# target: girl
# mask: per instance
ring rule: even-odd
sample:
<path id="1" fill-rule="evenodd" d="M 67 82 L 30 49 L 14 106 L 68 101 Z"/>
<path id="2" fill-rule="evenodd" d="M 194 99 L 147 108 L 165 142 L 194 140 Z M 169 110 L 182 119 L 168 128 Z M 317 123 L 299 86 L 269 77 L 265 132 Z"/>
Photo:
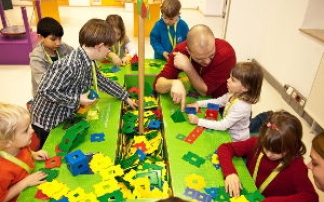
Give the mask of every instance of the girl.
<path id="1" fill-rule="evenodd" d="M 308 171 L 302 156 L 306 153 L 306 148 L 302 141 L 302 127 L 301 123 L 296 117 L 285 111 L 279 111 L 271 114 L 268 120 L 260 129 L 260 137 L 256 136 L 244 141 L 223 144 L 219 147 L 217 152 L 225 181 L 225 189 L 230 195 L 235 197 L 239 196 L 242 188 L 237 172 L 233 165 L 232 160 L 234 156 L 246 157 L 246 165 L 258 189 L 267 198 L 262 202 L 267 202 L 271 201 L 282 202 L 292 201 L 297 202 L 306 202 L 310 201 L 314 202 L 318 201 L 318 196 L 311 182 L 308 177 Z"/>
<path id="2" fill-rule="evenodd" d="M 22 107 L 15 105 L 3 103 L 0 103 L 0 176 L 0 201 L 4 202 L 8 201 L 12 202 L 16 200 L 20 192 L 27 188 L 27 187 L 37 185 L 45 181 L 43 179 L 48 176 L 40 171 L 31 174 L 35 164 L 34 160 L 43 160 L 48 159 L 48 155 L 46 151 L 31 152 L 28 147 L 31 142 L 31 133 L 29 112 Z"/>
<path id="3" fill-rule="evenodd" d="M 135 48 L 126 35 L 126 32 L 123 20 L 120 15 L 110 15 L 106 18 L 106 22 L 114 29 L 116 42 L 111 48 L 111 52 L 108 53 L 108 57 L 112 59 L 113 63 L 118 66 L 123 65 L 130 61 L 131 58 L 136 54 L 136 50 Z"/>
<path id="4" fill-rule="evenodd" d="M 228 129 L 233 141 L 240 141 L 248 139 L 250 134 L 249 131 L 251 109 L 251 105 L 255 103 L 259 100 L 263 78 L 263 73 L 260 66 L 253 62 L 242 62 L 235 65 L 231 72 L 230 77 L 227 81 L 228 92 L 219 98 L 195 102 L 187 105 L 187 107 L 195 107 L 197 112 L 199 107 L 207 107 L 208 103 L 218 104 L 221 107 L 225 107 L 223 119 L 219 121 L 200 118 L 193 114 L 188 114 L 189 122 L 192 124 L 196 124 L 203 127 L 223 131 Z"/>
<path id="5" fill-rule="evenodd" d="M 323 173 L 324 169 L 324 132 L 323 132 L 319 134 L 312 140 L 312 148 L 310 154 L 311 160 L 312 161 L 308 163 L 307 167 L 312 171 L 315 184 L 319 190 L 323 191 L 324 193 L 324 177 Z"/>

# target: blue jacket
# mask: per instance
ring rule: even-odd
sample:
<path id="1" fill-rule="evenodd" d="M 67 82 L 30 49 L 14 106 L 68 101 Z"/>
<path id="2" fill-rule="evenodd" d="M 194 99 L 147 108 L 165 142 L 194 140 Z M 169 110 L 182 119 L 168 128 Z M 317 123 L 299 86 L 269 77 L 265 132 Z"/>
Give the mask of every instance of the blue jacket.
<path id="1" fill-rule="evenodd" d="M 173 48 L 168 36 L 168 31 L 167 26 L 163 20 L 162 17 L 160 20 L 156 22 L 150 34 L 150 43 L 154 51 L 154 58 L 157 59 L 161 59 L 166 60 L 163 56 L 163 52 L 166 51 L 170 53 L 173 49 Z M 189 30 L 189 28 L 187 24 L 184 20 L 180 19 L 177 23 L 176 32 L 176 44 L 186 40 L 187 38 L 187 34 Z M 175 35 L 174 30 L 174 26 L 170 26 L 170 32 L 173 39 Z"/>

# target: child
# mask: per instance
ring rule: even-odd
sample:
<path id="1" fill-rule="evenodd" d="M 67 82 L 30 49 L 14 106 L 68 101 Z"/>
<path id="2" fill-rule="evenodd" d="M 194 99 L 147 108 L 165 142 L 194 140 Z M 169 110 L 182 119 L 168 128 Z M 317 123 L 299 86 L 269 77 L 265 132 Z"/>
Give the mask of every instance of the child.
<path id="1" fill-rule="evenodd" d="M 249 130 L 251 110 L 251 105 L 255 103 L 259 100 L 263 78 L 263 72 L 258 64 L 251 62 L 242 62 L 235 65 L 231 72 L 230 77 L 227 81 L 228 92 L 219 98 L 195 102 L 187 105 L 187 107 L 194 107 L 198 111 L 198 107 L 207 107 L 207 103 L 212 103 L 217 104 L 221 107 L 225 107 L 222 121 L 211 120 L 200 118 L 193 114 L 188 114 L 189 122 L 196 125 L 217 130 L 227 130 L 228 128 L 233 141 L 240 141 L 248 139 L 250 135 Z"/>
<path id="2" fill-rule="evenodd" d="M 124 23 L 122 18 L 118 15 L 110 15 L 106 18 L 106 22 L 110 25 L 109 26 L 114 29 L 116 40 L 117 40 L 115 44 L 111 47 L 112 51 L 108 53 L 108 57 L 112 59 L 113 63 L 118 66 L 123 65 L 130 61 L 131 58 L 136 54 L 136 50 L 132 43 L 131 43 L 129 38 L 126 36 L 126 32 Z"/>
<path id="3" fill-rule="evenodd" d="M 64 34 L 63 28 L 59 22 L 54 19 L 50 17 L 46 17 L 38 21 L 37 27 L 37 31 L 39 42 L 33 50 L 30 55 L 30 62 L 32 85 L 32 94 L 33 98 L 36 96 L 41 79 L 44 73 L 50 68 L 54 61 L 58 60 L 64 57 L 70 53 L 74 49 L 62 41 L 62 37 Z"/>
<path id="4" fill-rule="evenodd" d="M 28 187 L 40 184 L 47 176 L 46 174 L 40 171 L 31 174 L 31 172 L 34 168 L 35 164 L 34 160 L 43 160 L 48 159 L 48 155 L 46 151 L 31 152 L 28 147 L 31 141 L 31 137 L 30 118 L 28 110 L 22 107 L 16 105 L 4 103 L 0 103 L 0 174 L 0 201 L 4 202 L 9 201 L 13 202 L 17 200 L 19 193 Z"/>
<path id="5" fill-rule="evenodd" d="M 100 60 L 106 56 L 110 50 L 110 46 L 115 44 L 114 33 L 107 23 L 103 20 L 97 19 L 91 19 L 82 27 L 79 33 L 79 41 L 80 47 L 73 51 L 69 55 L 53 64 L 53 65 L 44 75 L 39 88 L 39 91 L 31 106 L 32 126 L 40 140 L 40 145 L 43 145 L 51 129 L 55 127 L 66 119 L 71 117 L 78 109 L 80 106 L 89 106 L 98 99 L 89 99 L 90 88 L 93 83 L 96 90 L 98 86 L 103 91 L 111 95 L 124 101 L 134 109 L 136 105 L 128 96 L 128 93 L 118 84 L 103 76 L 96 67 L 95 60 Z"/>
<path id="6" fill-rule="evenodd" d="M 225 182 L 225 189 L 230 195 L 235 197 L 239 196 L 242 188 L 237 172 L 232 162 L 233 156 L 246 157 L 246 165 L 261 194 L 267 198 L 263 202 L 271 201 L 282 202 L 290 201 L 299 202 L 318 202 L 318 196 L 311 182 L 308 177 L 308 171 L 302 156 L 306 153 L 306 148 L 302 141 L 302 126 L 300 121 L 296 117 L 285 111 L 279 111 L 271 114 L 267 122 L 261 128 L 259 137 L 255 136 L 247 140 L 238 142 L 229 143 L 225 143 L 220 146 L 217 151 Z"/>
<path id="7" fill-rule="evenodd" d="M 179 0 L 164 0 L 161 7 L 161 14 L 162 16 L 160 20 L 156 22 L 150 34 L 150 43 L 154 51 L 154 58 L 157 59 L 168 60 L 170 52 L 174 49 L 175 45 L 186 40 L 187 39 L 187 35 L 189 28 L 187 24 L 184 20 L 180 19 L 180 14 L 181 4 Z"/>
<path id="8" fill-rule="evenodd" d="M 307 167 L 312 171 L 315 184 L 319 190 L 323 191 L 324 193 L 324 177 L 323 173 L 324 169 L 324 132 L 323 132 L 319 134 L 312 140 L 312 148 L 310 154 L 311 160 L 308 164 Z"/>

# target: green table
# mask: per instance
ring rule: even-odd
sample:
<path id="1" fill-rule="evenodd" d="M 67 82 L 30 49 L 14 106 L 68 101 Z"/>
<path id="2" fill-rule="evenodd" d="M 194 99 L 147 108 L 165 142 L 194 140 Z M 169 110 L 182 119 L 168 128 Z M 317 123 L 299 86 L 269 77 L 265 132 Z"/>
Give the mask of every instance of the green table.
<path id="1" fill-rule="evenodd" d="M 190 174 L 195 174 L 204 178 L 205 183 L 205 188 L 224 186 L 221 170 L 214 167 L 211 161 L 211 157 L 217 148 L 222 143 L 231 141 L 230 135 L 226 132 L 206 130 L 191 144 L 179 139 L 179 135 L 186 136 L 197 126 L 189 124 L 188 120 L 176 124 L 171 118 L 171 115 L 180 108 L 179 105 L 174 105 L 168 94 L 160 96 L 160 104 L 162 109 L 164 129 L 163 130 L 170 177 L 171 187 L 175 196 L 191 199 L 184 195 L 186 188 L 186 179 Z M 100 93 L 100 99 L 98 103 L 99 111 L 99 119 L 90 121 L 90 127 L 83 142 L 72 150 L 81 149 L 83 153 L 100 152 L 114 160 L 118 150 L 118 140 L 120 124 L 121 105 L 121 101 L 114 98 L 104 93 Z M 56 180 L 66 183 L 71 190 L 81 186 L 87 192 L 93 191 L 92 185 L 101 181 L 101 177 L 98 175 L 84 174 L 73 177 L 67 168 L 66 164 L 64 163 L 58 168 L 53 168 L 59 170 L 59 174 Z M 233 161 L 239 173 L 244 188 L 250 193 L 257 190 L 242 159 L 236 157 Z M 49 152 L 51 157 L 56 156 L 55 147 L 60 143 L 65 132 L 62 128 L 63 124 L 52 130 L 45 144 L 43 149 Z M 137 71 L 132 71 L 129 65 L 125 67 L 121 67 L 121 71 L 116 73 L 118 83 L 130 86 L 137 82 Z M 164 63 L 160 61 L 156 63 L 160 66 L 152 66 L 152 62 L 156 62 L 155 60 L 145 60 L 145 73 L 152 75 L 146 77 L 146 81 L 152 84 L 154 77 L 162 68 Z M 21 194 L 18 201 L 43 201 L 34 198 L 37 191 L 36 186 L 25 189 Z M 182 159 L 189 151 L 205 160 L 205 162 L 198 167 Z M 101 132 L 105 133 L 105 140 L 101 142 L 90 142 L 90 134 Z M 44 162 L 37 162 L 35 170 L 38 170 L 44 167 Z M 157 201 L 154 199 L 138 199 L 136 200 L 126 200 L 129 201 Z M 111 64 L 98 64 L 103 68 L 109 68 Z M 183 114 L 186 119 L 187 115 Z M 126 75 L 134 75 L 132 76 L 124 76 Z"/>

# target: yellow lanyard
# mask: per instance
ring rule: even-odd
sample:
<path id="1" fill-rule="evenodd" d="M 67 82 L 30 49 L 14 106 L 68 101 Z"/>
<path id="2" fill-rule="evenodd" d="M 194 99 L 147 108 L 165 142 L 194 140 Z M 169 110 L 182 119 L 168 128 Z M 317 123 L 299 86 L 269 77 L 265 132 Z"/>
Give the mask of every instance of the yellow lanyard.
<path id="1" fill-rule="evenodd" d="M 26 163 L 15 157 L 3 151 L 0 151 L 0 156 L 23 168 L 25 170 L 30 174 L 32 172 L 32 168 L 29 167 Z"/>
<path id="2" fill-rule="evenodd" d="M 112 51 L 118 55 L 118 57 L 122 57 L 120 56 L 121 50 L 121 44 L 122 46 L 121 41 L 119 41 L 118 44 L 112 47 Z M 118 50 L 117 52 L 116 47 L 117 45 Z"/>
<path id="3" fill-rule="evenodd" d="M 44 49 L 45 53 L 45 54 L 50 64 L 54 64 L 53 63 L 52 59 L 48 54 Z M 58 60 L 60 60 L 60 56 L 58 51 L 56 50 L 55 52 L 58 58 Z"/>
<path id="4" fill-rule="evenodd" d="M 223 117 L 226 117 L 228 114 L 229 110 L 232 106 L 233 104 L 239 100 L 239 98 L 235 98 L 232 102 L 229 103 L 231 104 L 226 105 L 225 108 Z"/>
<path id="5" fill-rule="evenodd" d="M 173 48 L 175 47 L 177 40 L 176 33 L 177 25 L 177 21 L 174 25 L 174 30 L 175 34 L 173 38 L 172 38 L 170 30 L 170 26 L 167 26 L 168 32 L 168 34 L 169 40 Z"/>
<path id="6" fill-rule="evenodd" d="M 97 94 L 99 93 L 98 88 L 97 78 L 96 71 L 96 66 L 95 61 L 93 61 L 92 66 L 93 81 L 93 87 L 94 87 Z"/>
<path id="7" fill-rule="evenodd" d="M 280 163 L 271 173 L 264 182 L 263 182 L 259 188 L 260 193 L 262 193 L 265 189 L 275 177 L 279 174 L 280 170 L 278 168 L 284 164 Z M 264 155 L 261 151 L 260 153 L 257 160 L 253 175 L 253 179 L 256 183 L 256 179 L 261 160 Z"/>

